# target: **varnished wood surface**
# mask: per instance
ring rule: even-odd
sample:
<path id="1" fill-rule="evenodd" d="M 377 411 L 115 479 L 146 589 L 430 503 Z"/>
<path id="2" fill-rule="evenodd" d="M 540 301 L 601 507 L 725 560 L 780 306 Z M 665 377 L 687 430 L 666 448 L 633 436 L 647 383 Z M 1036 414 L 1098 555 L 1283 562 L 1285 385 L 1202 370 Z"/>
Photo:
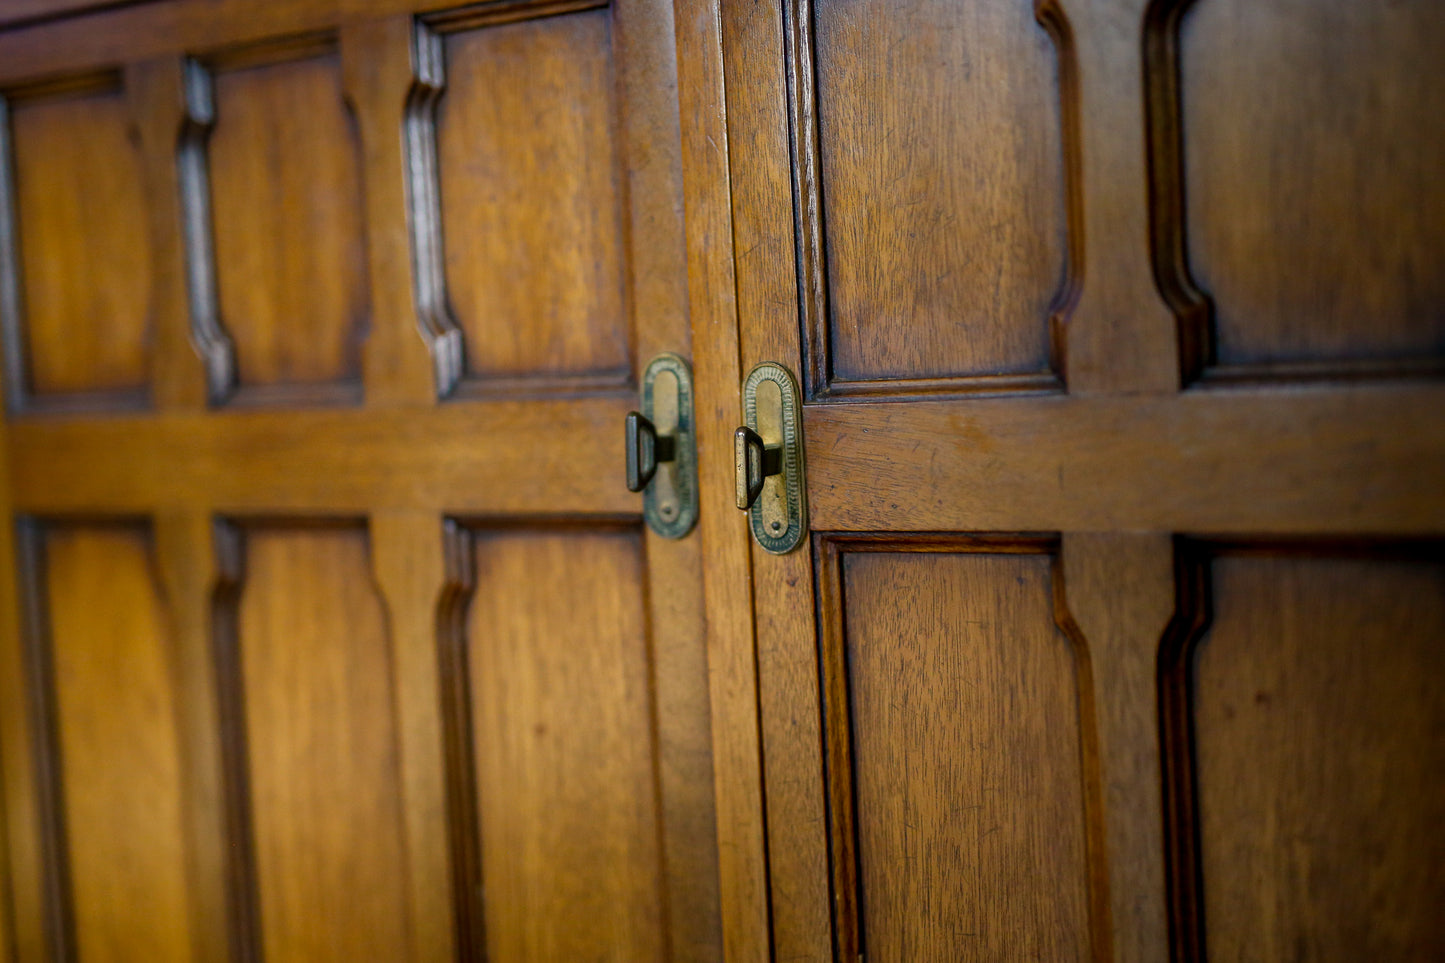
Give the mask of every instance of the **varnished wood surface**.
<path id="1" fill-rule="evenodd" d="M 612 65 L 609 11 L 594 10 L 444 36 L 448 75 L 437 118 L 438 161 L 449 299 L 465 334 L 468 374 L 483 382 L 492 377 L 603 375 L 622 381 L 629 364 L 622 164 L 616 97 L 620 93 Z M 525 72 L 527 83 L 514 81 Z"/>
<path id="2" fill-rule="evenodd" d="M 23 337 L 26 360 L 12 363 L 12 378 L 24 366 L 24 380 L 12 385 L 12 391 L 35 397 L 38 403 L 84 392 L 143 394 L 149 378 L 146 349 L 150 336 L 150 249 L 145 242 L 146 213 L 143 176 L 123 89 L 113 79 L 101 81 L 100 88 L 15 99 L 9 103 L 15 230 L 20 239 L 17 261 L 22 318 L 5 320 L 15 349 Z"/>
<path id="3" fill-rule="evenodd" d="M 640 514 L 640 502 L 619 483 L 618 430 L 631 401 L 620 398 L 444 406 L 423 416 L 414 410 L 332 410 L 161 415 L 124 420 L 106 419 L 16 423 L 12 429 L 15 503 L 27 511 L 50 512 L 105 507 L 121 511 L 197 506 L 254 511 L 363 511 L 368 507 L 433 507 L 449 511 Z M 537 451 L 518 439 L 546 439 L 546 447 Z M 62 488 L 55 487 L 62 475 L 70 479 Z"/>
<path id="4" fill-rule="evenodd" d="M 1439 307 L 1445 294 L 1445 194 L 1435 185 L 1445 154 L 1438 118 L 1445 112 L 1445 85 L 1440 82 L 1437 53 L 1445 39 L 1445 10 L 1427 0 L 1386 5 L 1346 2 L 1212 0 L 1192 5 L 1179 26 L 1180 118 L 1188 261 L 1195 281 L 1214 301 L 1213 362 L 1229 368 L 1313 364 L 1319 370 L 1394 363 L 1445 365 L 1445 325 Z M 1260 96 L 1260 91 L 1304 91 L 1304 97 Z"/>
<path id="5" fill-rule="evenodd" d="M 1439 772 L 1445 761 L 1445 703 L 1438 684 L 1445 666 L 1445 567 L 1438 558 L 1305 557 L 1225 554 L 1210 565 L 1212 623 L 1194 650 L 1191 690 L 1205 947 L 1211 959 L 1268 960 L 1432 959 L 1445 952 L 1445 924 L 1436 910 L 1445 875 L 1445 844 L 1435 829 L 1445 812 Z"/>
<path id="6" fill-rule="evenodd" d="M 479 532 L 475 537 L 475 582 L 465 626 L 477 807 L 485 917 L 486 958 L 500 960 L 558 960 L 584 958 L 639 962 L 664 958 L 655 754 L 644 610 L 639 606 L 643 563 L 641 539 L 635 531 Z M 572 606 L 555 604 L 560 585 L 568 585 Z"/>
<path id="7" fill-rule="evenodd" d="M 360 172 L 355 126 L 343 97 L 341 63 L 336 51 L 323 48 L 314 55 L 274 62 L 228 64 L 223 58 L 211 70 L 216 119 L 207 144 L 214 257 L 220 321 L 233 342 L 239 389 L 313 385 L 350 386 L 352 397 L 360 392 L 361 345 L 370 319 Z"/>
<path id="8" fill-rule="evenodd" d="M 48 646 L 51 666 L 64 842 L 70 857 L 70 896 L 77 938 L 73 948 L 79 959 L 191 959 L 182 761 L 179 725 L 180 680 L 172 669 L 174 644 L 157 581 L 151 538 L 143 527 L 59 527 L 40 535 L 48 632 L 34 642 Z"/>
<path id="9" fill-rule="evenodd" d="M 514 180 L 507 219 L 465 223 L 463 204 L 441 204 L 437 223 L 471 245 L 506 254 L 516 247 L 490 235 L 543 224 L 536 211 L 567 209 L 536 232 L 529 259 L 500 265 L 457 242 L 459 271 L 488 282 L 466 292 L 491 327 L 473 339 L 478 373 L 537 375 L 527 395 L 438 403 L 435 360 L 418 328 L 409 146 L 401 131 L 424 74 L 412 16 L 437 4 L 134 5 L 79 19 L 3 33 L 0 86 L 115 71 L 118 129 L 133 140 L 144 215 L 126 240 L 150 262 L 125 280 L 145 295 L 138 408 L 123 417 L 107 396 L 102 417 L 15 417 L 3 431 L 26 420 L 46 435 L 24 459 L 45 473 L 64 460 L 113 473 L 104 487 L 19 511 L 48 517 L 154 517 L 156 582 L 173 642 L 178 811 L 172 825 L 188 883 L 168 931 L 179 949 L 156 958 L 451 959 L 475 954 L 458 926 L 456 861 L 447 791 L 459 758 L 447 753 L 437 618 L 457 586 L 446 562 L 443 518 L 459 514 L 512 533 L 513 634 L 508 662 L 570 679 L 567 692 L 515 687 L 508 671 L 478 680 L 484 707 L 509 713 L 471 742 L 489 767 L 483 795 L 494 823 L 507 811 L 540 847 L 517 849 L 505 824 L 485 841 L 492 959 L 719 959 L 721 954 L 700 540 L 669 544 L 640 534 L 640 501 L 620 484 L 616 427 L 633 400 L 634 370 L 659 350 L 689 353 L 673 21 L 648 0 L 611 3 L 503 3 L 428 21 L 450 44 L 454 105 L 493 108 L 454 147 L 449 183 L 476 194 Z M 5 813 L 20 820 L 7 845 L 22 960 L 46 959 L 69 943 L 125 938 L 124 927 L 70 927 L 48 880 L 79 867 L 39 846 L 31 692 L 20 663 L 5 680 L 4 757 L 21 761 Z M 205 146 L 219 319 L 234 343 L 241 389 L 222 406 L 269 410 L 210 410 L 186 270 L 196 262 L 196 231 L 185 237 L 176 140 Z M 556 753 L 512 753 L 512 721 L 528 713 L 559 717 Z M 217 118 L 205 137 L 194 98 L 187 113 L 183 55 L 195 57 L 210 76 Z M 558 341 L 578 341 L 577 304 L 590 304 L 600 345 L 554 366 Z M 548 627 L 591 633 L 596 659 L 582 672 Z M 508 159 L 484 178 L 473 162 L 483 127 Z M 548 265 L 554 254 L 578 268 L 565 304 L 547 300 L 565 270 Z M 500 312 L 497 293 L 509 284 L 543 307 Z M 531 167 L 563 147 L 573 184 Z M 579 523 L 629 547 L 597 558 Z M 599 197 L 611 197 L 606 232 L 584 230 Z M 215 625 L 235 628 L 233 653 L 211 650 Z M 510 792 L 513 769 L 537 790 L 524 807 Z M 3 665 L 21 650 L 7 626 Z M 570 800 L 571 819 L 553 819 L 557 800 Z M 488 368 L 487 351 L 514 358 Z M 573 586 L 569 565 L 592 573 Z"/>
<path id="10" fill-rule="evenodd" d="M 828 259 L 819 269 L 826 292 L 826 320 L 812 329 L 831 351 L 831 377 L 841 382 L 1048 372 L 1051 353 L 1050 313 L 1067 273 L 1067 181 L 1061 149 L 1060 53 L 1027 4 L 873 2 L 842 5 L 818 3 L 812 27 L 799 25 L 798 78 L 811 75 L 801 58 L 811 33 L 816 76 L 816 104 L 822 232 Z M 807 19 L 809 3 L 789 4 L 794 20 Z M 794 123 L 800 130 L 813 119 L 800 111 Z M 910 337 L 896 338 L 897 325 L 907 325 Z"/>
<path id="11" fill-rule="evenodd" d="M 363 528 L 289 528 L 278 525 L 243 530 L 234 641 L 242 678 L 221 680 L 244 693 L 246 765 L 262 950 L 267 960 L 404 958 L 408 919 L 394 690 L 386 612 L 370 577 L 367 539 Z"/>
<path id="12" fill-rule="evenodd" d="M 845 553 L 840 564 L 846 637 L 832 640 L 824 660 L 847 659 L 824 670 L 848 688 L 828 697 L 829 728 L 848 725 L 853 735 L 851 766 L 856 810 L 861 942 L 857 951 L 884 960 L 1090 959 L 1079 683 L 1085 678 L 1072 643 L 1054 624 L 1048 555 Z M 830 754 L 830 770 L 843 762 Z"/>
<path id="13" fill-rule="evenodd" d="M 1438 533 L 1445 529 L 1440 483 L 1445 476 L 1445 425 L 1438 416 L 1445 393 L 1434 385 L 1303 390 L 1286 393 L 1201 391 L 1168 398 L 1029 398 L 980 402 L 966 407 L 943 402 L 902 405 L 832 405 L 805 408 L 810 516 L 815 527 L 840 530 L 998 531 L 1027 530 L 1101 531 L 1121 528 L 1159 531 L 1341 533 Z"/>

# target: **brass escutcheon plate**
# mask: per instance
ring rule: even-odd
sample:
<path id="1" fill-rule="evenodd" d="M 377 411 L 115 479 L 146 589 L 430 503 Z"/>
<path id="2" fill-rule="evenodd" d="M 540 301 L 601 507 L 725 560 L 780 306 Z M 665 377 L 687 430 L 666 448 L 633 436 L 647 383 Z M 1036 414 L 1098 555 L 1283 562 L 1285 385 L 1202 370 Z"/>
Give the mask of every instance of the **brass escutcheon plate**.
<path id="1" fill-rule="evenodd" d="M 674 354 L 664 353 L 654 358 L 645 370 L 641 387 L 641 413 L 653 423 L 658 434 L 674 436 L 675 455 L 672 461 L 658 463 L 656 474 L 644 492 L 644 520 L 653 531 L 666 538 L 677 539 L 686 536 L 695 525 L 698 513 L 698 498 L 692 376 L 688 361 Z"/>
<path id="2" fill-rule="evenodd" d="M 785 554 L 795 549 L 807 534 L 807 521 L 801 400 L 796 381 L 788 370 L 778 363 L 766 362 L 755 366 L 744 383 L 743 392 L 744 424 L 759 434 L 767 446 L 781 446 L 781 472 L 766 477 L 761 494 L 748 510 L 751 530 L 758 543 L 771 554 Z"/>

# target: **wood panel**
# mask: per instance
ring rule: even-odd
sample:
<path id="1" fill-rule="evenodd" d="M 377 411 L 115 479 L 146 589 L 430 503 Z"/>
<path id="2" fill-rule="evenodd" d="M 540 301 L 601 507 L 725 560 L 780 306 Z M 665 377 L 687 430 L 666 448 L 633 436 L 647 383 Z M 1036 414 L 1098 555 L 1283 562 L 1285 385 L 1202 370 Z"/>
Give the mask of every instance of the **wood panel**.
<path id="1" fill-rule="evenodd" d="M 157 578 L 149 531 L 137 525 L 86 525 L 38 526 L 30 530 L 32 577 L 43 599 L 32 652 L 49 691 L 35 696 L 46 701 L 53 757 L 42 763 L 55 781 L 55 810 L 50 813 L 54 886 L 51 943 L 86 960 L 186 959 L 191 957 L 179 697 L 171 626 Z"/>
<path id="2" fill-rule="evenodd" d="M 1431 0 L 1383 4 L 1330 0 L 1204 0 L 1189 6 L 1178 27 L 1180 118 L 1188 268 L 1214 306 L 1212 341 L 1205 362 L 1219 365 L 1219 377 L 1322 374 L 1343 368 L 1376 372 L 1445 367 L 1445 196 L 1435 185 L 1445 160 L 1445 139 L 1438 134 L 1445 98 L 1438 68 L 1439 51 L 1445 42 L 1445 10 Z"/>
<path id="3" fill-rule="evenodd" d="M 463 876 L 462 893 L 480 893 L 481 907 L 468 903 L 472 948 L 497 961 L 588 959 L 639 961 L 664 957 L 655 752 L 642 579 L 644 562 L 639 532 L 629 529 L 481 529 L 473 536 L 454 530 L 454 568 L 474 564 L 470 591 L 456 596 L 440 624 L 456 633 L 449 641 L 454 676 L 467 691 L 454 693 L 449 712 L 467 728 L 453 728 L 453 767 L 473 767 L 454 800 L 471 808 L 454 814 L 474 877 Z"/>
<path id="4" fill-rule="evenodd" d="M 446 86 L 437 108 L 436 131 L 447 295 L 465 339 L 466 373 L 481 389 L 527 378 L 622 385 L 630 367 L 630 331 L 626 286 L 625 200 L 610 9 L 601 9 L 445 34 Z"/>
<path id="5" fill-rule="evenodd" d="M 359 143 L 354 121 L 343 96 L 340 57 L 330 43 L 320 39 L 285 47 L 248 49 L 208 61 L 209 79 L 193 76 L 192 85 L 210 82 L 214 113 L 207 150 L 217 321 L 232 341 L 234 375 L 242 400 L 352 401 L 360 396 L 361 353 L 369 312 Z M 193 240 L 189 257 L 204 259 L 208 254 Z M 193 290 L 193 310 L 203 314 L 208 308 Z M 225 393 L 220 385 L 212 384 L 213 395 Z M 212 322 L 197 316 L 198 327 Z"/>
<path id="6" fill-rule="evenodd" d="M 152 273 L 142 169 L 136 135 L 124 92 L 116 75 L 106 74 L 20 91 L 0 100 L 0 129 L 1 166 L 10 165 L 9 177 L 0 171 L 0 322 L 4 328 L 9 400 L 13 411 L 29 406 L 96 407 L 143 404 L 148 380 Z"/>
<path id="7" fill-rule="evenodd" d="M 229 529 L 226 564 L 236 584 L 223 600 L 223 644 L 233 646 L 239 677 L 226 679 L 233 699 L 244 692 L 243 731 L 231 736 L 244 746 L 244 772 L 232 771 L 232 805 L 248 816 L 259 932 L 252 935 L 268 960 L 404 959 L 408 934 L 408 884 L 388 618 L 371 576 L 368 537 L 361 526 L 280 524 Z"/>
<path id="8" fill-rule="evenodd" d="M 846 390 L 843 383 L 951 378 L 985 379 L 972 388 L 1047 387 L 1059 362 L 1049 320 L 1072 299 L 1068 182 L 1063 155 L 1065 114 L 1072 111 L 1071 51 L 1058 9 L 1042 3 L 1054 40 L 1026 3 L 880 2 L 816 3 L 814 50 L 807 50 L 809 2 L 792 5 L 793 28 L 801 33 L 791 80 L 802 92 L 794 109 L 800 144 L 802 238 L 807 245 L 816 215 L 822 218 L 821 244 L 826 247 L 826 292 L 812 293 L 813 334 L 831 354 L 825 372 L 835 390 Z M 810 184 L 809 126 L 815 109 L 821 185 Z M 822 271 L 805 260 L 805 298 Z M 809 102 L 810 77 L 816 69 L 816 105 Z M 908 326 L 910 337 L 894 337 L 899 324 Z M 899 390 L 887 384 L 851 390 Z"/>
<path id="9" fill-rule="evenodd" d="M 929 541 L 843 545 L 825 540 L 820 571 L 830 799 L 837 953 L 843 959 L 913 960 L 1080 959 L 1092 958 L 1085 761 L 1092 758 L 1092 722 L 1081 703 L 1080 687 L 1087 684 L 1087 653 L 1055 624 L 1052 563 L 1047 542 L 1023 541 L 974 542 Z M 857 921 L 851 920 L 852 885 L 857 885 Z"/>
<path id="10" fill-rule="evenodd" d="M 1287 552 L 1236 552 L 1206 561 L 1212 622 L 1176 671 L 1186 671 L 1193 731 L 1199 875 L 1203 898 L 1179 911 L 1203 914 L 1203 942 L 1211 958 L 1241 960 L 1435 959 L 1445 952 L 1445 926 L 1437 909 L 1445 892 L 1445 843 L 1436 829 L 1445 814 L 1445 699 L 1440 695 L 1445 668 L 1445 566 L 1438 548 L 1322 555 L 1306 547 Z"/>

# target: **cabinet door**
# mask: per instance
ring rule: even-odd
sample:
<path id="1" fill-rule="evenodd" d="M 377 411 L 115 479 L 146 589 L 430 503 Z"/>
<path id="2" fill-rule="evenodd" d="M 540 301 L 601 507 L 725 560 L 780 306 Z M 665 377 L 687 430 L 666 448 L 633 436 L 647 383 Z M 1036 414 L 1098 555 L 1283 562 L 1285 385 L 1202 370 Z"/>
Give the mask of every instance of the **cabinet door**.
<path id="1" fill-rule="evenodd" d="M 720 957 L 699 540 L 656 537 L 623 482 L 622 422 L 653 354 L 689 351 L 673 24 L 668 3 L 209 2 L 174 0 L 16 26 L 0 33 L 0 311 L 5 347 L 4 525 L 0 527 L 0 743 L 5 793 L 0 957 L 22 960 L 702 960 Z"/>
<path id="2" fill-rule="evenodd" d="M 801 377 L 810 538 L 793 554 L 768 555 L 718 509 L 732 500 L 732 466 L 703 460 L 705 517 L 725 946 L 734 960 L 1431 959 L 1445 951 L 1445 864 L 1434 824 L 1444 815 L 1445 383 L 1445 191 L 1441 191 L 1444 11 L 1437 3 L 1280 0 L 812 0 L 722 5 L 681 2 L 684 129 L 695 325 L 728 333 L 696 347 L 701 396 L 732 391 L 758 362 L 781 362 Z M 742 413 L 730 407 L 704 419 L 703 445 L 725 446 Z"/>

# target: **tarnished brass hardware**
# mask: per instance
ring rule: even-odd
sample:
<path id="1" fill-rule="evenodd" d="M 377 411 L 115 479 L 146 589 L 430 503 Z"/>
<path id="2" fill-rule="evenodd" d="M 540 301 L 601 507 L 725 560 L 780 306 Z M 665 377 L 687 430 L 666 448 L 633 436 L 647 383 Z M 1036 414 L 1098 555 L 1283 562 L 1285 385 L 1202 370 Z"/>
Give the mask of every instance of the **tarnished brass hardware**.
<path id="1" fill-rule="evenodd" d="M 652 530 L 666 538 L 682 538 L 693 528 L 697 517 L 697 482 L 691 370 L 686 360 L 672 354 L 662 354 L 652 360 L 644 373 L 641 389 L 641 412 L 629 412 L 625 422 L 626 481 L 629 490 L 644 493 L 644 519 Z"/>
<path id="2" fill-rule="evenodd" d="M 766 446 L 760 436 L 750 428 L 740 426 L 735 433 L 735 455 L 737 478 L 736 503 L 739 510 L 748 510 L 761 493 L 766 477 L 779 474 L 782 469 L 781 446 Z"/>
<path id="3" fill-rule="evenodd" d="M 758 365 L 749 375 L 742 390 L 745 425 L 735 431 L 736 506 L 749 512 L 750 527 L 756 540 L 768 552 L 781 555 L 794 550 L 806 535 L 807 525 L 800 395 L 794 378 L 784 366 L 771 362 Z"/>
<path id="4" fill-rule="evenodd" d="M 675 441 L 669 436 L 659 437 L 652 422 L 640 413 L 635 411 L 628 414 L 625 421 L 627 488 L 633 492 L 642 492 L 654 477 L 659 462 L 669 462 L 675 459 Z"/>

